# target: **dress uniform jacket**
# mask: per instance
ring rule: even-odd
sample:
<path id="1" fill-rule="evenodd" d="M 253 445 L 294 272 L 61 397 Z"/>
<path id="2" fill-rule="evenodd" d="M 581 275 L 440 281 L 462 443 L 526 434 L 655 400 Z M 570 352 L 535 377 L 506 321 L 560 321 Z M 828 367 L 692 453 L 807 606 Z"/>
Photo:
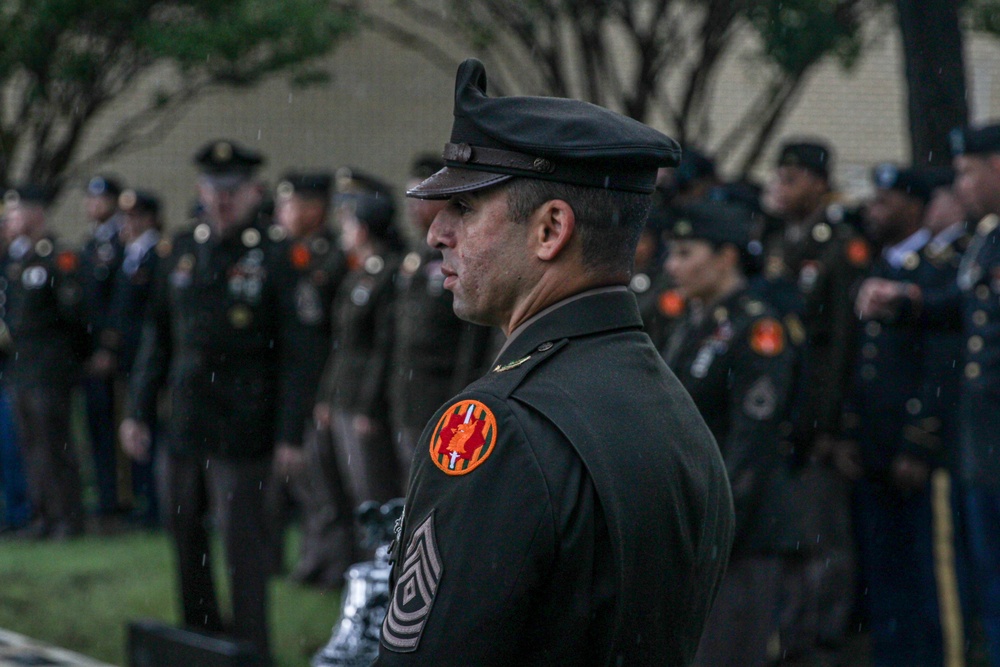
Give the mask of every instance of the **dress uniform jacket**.
<path id="1" fill-rule="evenodd" d="M 131 370 L 138 352 L 146 310 L 152 294 L 159 257 L 158 250 L 166 250 L 166 245 L 159 246 L 160 233 L 150 230 L 147 243 L 137 246 L 123 261 L 115 281 L 115 290 L 112 299 L 107 329 L 100 337 L 100 342 L 116 353 L 118 369 L 121 374 L 127 376 Z"/>
<path id="2" fill-rule="evenodd" d="M 851 393 L 845 409 L 845 435 L 857 440 L 861 448 L 862 461 L 868 477 L 885 481 L 895 456 L 905 453 L 935 464 L 939 454 L 939 441 L 924 440 L 920 443 L 915 442 L 906 427 L 923 411 L 925 355 L 928 351 L 927 331 L 918 324 L 896 317 L 887 320 L 869 320 L 863 324 L 859 339 L 860 347 Z M 937 269 L 924 258 L 925 245 L 906 253 L 897 268 L 882 257 L 872 267 L 871 276 L 890 280 L 929 286 L 936 280 Z"/>
<path id="3" fill-rule="evenodd" d="M 803 362 L 802 396 L 795 404 L 795 421 L 801 443 L 809 445 L 816 433 L 838 433 L 844 395 L 853 367 L 855 341 L 854 288 L 869 264 L 870 252 L 867 244 L 848 223 L 837 221 L 839 207 L 834 205 L 820 211 L 801 226 L 787 228 L 769 238 L 765 253 L 765 278 L 773 289 L 780 292 L 782 284 L 795 285 L 801 298 L 800 317 L 805 330 L 806 347 Z"/>
<path id="4" fill-rule="evenodd" d="M 80 252 L 80 275 L 86 298 L 86 307 L 91 333 L 96 338 L 108 326 L 114 297 L 119 270 L 124 258 L 124 247 L 119 234 L 121 219 L 120 215 L 116 214 L 96 227 L 94 235 L 88 239 Z"/>
<path id="5" fill-rule="evenodd" d="M 794 374 L 795 352 L 775 311 L 749 295 L 746 290 L 739 290 L 701 314 L 697 321 L 692 313 L 679 325 L 665 349 L 667 363 L 688 391 L 719 444 L 733 490 L 736 526 L 733 554 L 775 554 L 795 546 L 783 494 L 787 481 L 787 468 L 779 449 L 777 426 L 786 415 Z"/>
<path id="6" fill-rule="evenodd" d="M 18 387 L 70 386 L 74 383 L 80 370 L 80 364 L 89 352 L 89 339 L 84 308 L 84 295 L 80 279 L 78 254 L 68 251 L 56 251 L 54 238 L 46 237 L 27 247 L 23 255 L 12 247 L 6 259 L 3 279 L 5 300 L 0 309 L 14 342 L 15 355 L 7 370 Z"/>
<path id="7" fill-rule="evenodd" d="M 402 259 L 395 253 L 389 253 L 383 256 L 374 255 L 344 277 L 337 294 L 334 316 L 334 346 L 324 381 L 323 396 L 338 410 L 351 414 L 358 414 L 388 422 L 387 392 L 392 345 L 394 280 Z"/>
<path id="8" fill-rule="evenodd" d="M 394 555 L 392 600 L 382 629 L 379 665 L 439 664 L 486 665 L 680 665 L 691 661 L 731 546 L 733 525 L 730 490 L 718 448 L 693 403 L 645 336 L 635 300 L 625 287 L 589 291 L 539 314 L 508 342 L 491 371 L 438 411 L 421 436 Z"/>
<path id="9" fill-rule="evenodd" d="M 291 248 L 285 241 L 274 242 L 264 230 L 252 225 L 221 239 L 204 223 L 176 238 L 170 251 L 159 264 L 158 279 L 132 381 L 133 417 L 150 424 L 155 416 L 157 389 L 169 377 L 172 403 L 171 446 L 176 453 L 207 454 L 239 459 L 269 455 L 276 441 L 299 444 L 316 386 L 301 380 L 311 375 L 316 355 L 322 355 L 326 336 L 295 300 L 295 282 L 299 274 L 292 264 Z"/>
<path id="10" fill-rule="evenodd" d="M 394 303 L 395 311 L 390 398 L 393 421 L 396 428 L 412 428 L 419 432 L 441 404 L 483 373 L 489 360 L 485 359 L 490 335 L 489 328 L 464 322 L 455 316 L 452 307 L 453 295 L 443 288 L 444 276 L 440 271 L 441 252 L 425 245 L 420 252 L 411 252 L 404 258 L 397 276 Z"/>

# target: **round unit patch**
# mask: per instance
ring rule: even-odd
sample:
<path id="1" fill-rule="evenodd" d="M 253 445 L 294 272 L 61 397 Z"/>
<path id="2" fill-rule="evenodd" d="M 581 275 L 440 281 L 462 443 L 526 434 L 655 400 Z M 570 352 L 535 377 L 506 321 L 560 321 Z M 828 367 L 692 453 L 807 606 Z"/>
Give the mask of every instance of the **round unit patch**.
<path id="1" fill-rule="evenodd" d="M 449 475 L 462 475 L 467 474 L 484 462 L 494 451 L 497 438 L 497 424 L 493 413 L 481 402 L 473 400 L 464 400 L 451 405 L 443 414 L 431 435 L 429 451 L 431 459 L 440 470 Z"/>

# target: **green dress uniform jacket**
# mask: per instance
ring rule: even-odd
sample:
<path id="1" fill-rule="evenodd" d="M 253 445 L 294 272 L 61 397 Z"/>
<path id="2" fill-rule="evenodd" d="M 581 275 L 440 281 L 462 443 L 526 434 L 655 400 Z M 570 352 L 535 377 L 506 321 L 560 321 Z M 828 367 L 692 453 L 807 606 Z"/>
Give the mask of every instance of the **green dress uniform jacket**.
<path id="1" fill-rule="evenodd" d="M 635 298 L 623 287 L 592 290 L 563 302 L 530 320 L 502 351 L 493 369 L 438 411 L 423 432 L 412 469 L 405 511 L 394 552 L 393 593 L 383 628 L 378 665 L 682 665 L 691 661 L 730 551 L 733 529 L 732 502 L 725 470 L 716 443 L 691 400 L 644 334 Z"/>
<path id="2" fill-rule="evenodd" d="M 132 395 L 131 417 L 153 424 L 159 387 L 169 381 L 172 414 L 169 445 L 174 453 L 218 455 L 227 458 L 254 458 L 268 455 L 276 442 L 300 443 L 304 424 L 312 405 L 315 383 L 302 380 L 314 376 L 315 359 L 324 355 L 327 335 L 317 321 L 295 300 L 295 286 L 300 274 L 292 263 L 291 245 L 271 238 L 265 231 L 251 224 L 221 239 L 204 223 L 177 237 L 171 248 L 165 248 L 131 383 Z"/>
<path id="3" fill-rule="evenodd" d="M 775 554 L 795 549 L 794 519 L 787 508 L 788 467 L 779 449 L 778 426 L 785 416 L 792 393 L 795 365 L 795 352 L 775 310 L 749 296 L 745 290 L 738 290 L 710 308 L 697 320 L 691 312 L 677 328 L 665 349 L 667 363 L 691 396 L 718 442 L 732 484 L 736 523 L 733 555 Z"/>

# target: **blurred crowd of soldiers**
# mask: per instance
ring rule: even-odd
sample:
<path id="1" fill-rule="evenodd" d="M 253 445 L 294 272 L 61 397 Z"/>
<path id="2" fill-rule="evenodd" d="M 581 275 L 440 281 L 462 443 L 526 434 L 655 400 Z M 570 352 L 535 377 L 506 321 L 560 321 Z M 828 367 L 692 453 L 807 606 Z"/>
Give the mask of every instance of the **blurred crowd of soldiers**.
<path id="1" fill-rule="evenodd" d="M 199 202 L 188 227 L 169 240 L 162 234 L 160 198 L 102 174 L 85 183 L 84 208 L 92 232 L 81 249 L 63 249 L 45 224 L 49 193 L 31 183 L 5 193 L 0 260 L 0 346 L 4 350 L 0 399 L 0 462 L 5 532 L 16 537 L 66 540 L 111 521 L 169 528 L 175 546 L 186 625 L 247 638 L 267 654 L 266 581 L 283 570 L 304 584 L 338 588 L 348 565 L 367 556 L 357 542 L 352 510 L 364 499 L 383 502 L 402 495 L 418 437 L 439 405 L 490 367 L 503 335 L 456 319 L 440 268 L 440 252 L 423 241 L 442 202 L 409 199 L 400 217 L 393 187 L 357 169 L 286 174 L 272 192 L 256 175 L 264 156 L 231 141 L 212 141 L 197 153 Z M 1000 666 L 1000 451 L 994 452 L 1000 327 L 1000 125 L 958 130 L 952 137 L 956 168 L 910 168 L 886 163 L 872 169 L 872 198 L 848 203 L 834 187 L 832 148 L 816 138 L 785 142 L 766 185 L 721 182 L 711 157 L 689 148 L 676 169 L 663 170 L 630 285 L 656 348 L 692 396 L 720 446 L 732 486 L 738 528 L 730 563 L 698 652 L 700 665 L 837 664 L 848 636 L 867 628 L 878 665 L 958 664 L 974 635 Z M 221 613 L 209 564 L 208 512 L 214 512 L 232 578 L 232 614 Z M 78 387 L 84 399 L 95 498 L 85 504 L 78 449 L 71 436 L 71 398 Z M 283 531 L 294 511 L 302 518 L 302 543 L 297 563 L 283 564 Z M 419 156 L 410 175 L 416 183 L 444 166 L 437 157 Z"/>

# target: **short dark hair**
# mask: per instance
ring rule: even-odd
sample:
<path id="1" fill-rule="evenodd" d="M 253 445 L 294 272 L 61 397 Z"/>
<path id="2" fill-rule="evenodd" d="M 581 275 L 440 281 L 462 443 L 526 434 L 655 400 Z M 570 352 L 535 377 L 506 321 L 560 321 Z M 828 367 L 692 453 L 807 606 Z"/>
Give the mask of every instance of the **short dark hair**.
<path id="1" fill-rule="evenodd" d="M 565 201 L 573 210 L 581 240 L 584 265 L 589 268 L 617 271 L 630 271 L 639 237 L 645 225 L 651 205 L 651 197 L 645 194 L 525 178 L 514 178 L 506 184 L 509 217 L 519 223 L 526 221 L 537 208 L 548 201 L 556 199 Z"/>

